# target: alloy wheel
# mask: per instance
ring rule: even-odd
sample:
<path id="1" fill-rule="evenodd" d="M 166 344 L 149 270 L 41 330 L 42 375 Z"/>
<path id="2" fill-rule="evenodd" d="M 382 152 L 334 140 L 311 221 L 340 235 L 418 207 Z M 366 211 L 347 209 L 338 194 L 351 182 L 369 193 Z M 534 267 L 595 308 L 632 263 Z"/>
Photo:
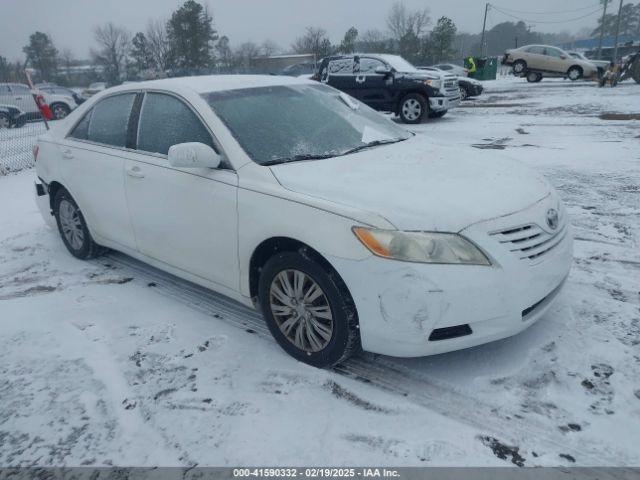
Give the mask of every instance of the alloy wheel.
<path id="1" fill-rule="evenodd" d="M 10 126 L 10 121 L 8 117 L 4 115 L 0 115 L 0 128 L 9 128 Z"/>
<path id="2" fill-rule="evenodd" d="M 55 105 L 53 109 L 53 114 L 55 119 L 59 120 L 65 118 L 68 114 L 68 109 L 61 105 Z"/>
<path id="3" fill-rule="evenodd" d="M 422 113 L 422 107 L 418 101 L 414 98 L 410 98 L 403 103 L 402 110 L 404 117 L 410 121 L 413 121 L 419 118 Z"/>
<path id="4" fill-rule="evenodd" d="M 79 210 L 78 208 L 65 198 L 59 203 L 59 215 L 60 223 L 63 234 L 68 242 L 74 250 L 80 250 L 83 246 L 85 237 Z"/>
<path id="5" fill-rule="evenodd" d="M 330 305 L 324 291 L 313 278 L 301 271 L 292 269 L 279 272 L 272 280 L 269 292 L 269 300 L 271 312 L 280 330 L 287 340 L 299 349 L 310 354 L 323 350 L 330 343 L 333 333 L 334 323 Z"/>

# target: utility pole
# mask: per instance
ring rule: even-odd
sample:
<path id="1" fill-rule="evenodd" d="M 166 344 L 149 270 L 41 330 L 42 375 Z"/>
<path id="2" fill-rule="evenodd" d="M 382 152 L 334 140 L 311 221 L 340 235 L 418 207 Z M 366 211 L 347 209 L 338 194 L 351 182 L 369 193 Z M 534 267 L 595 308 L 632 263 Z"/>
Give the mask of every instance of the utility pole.
<path id="1" fill-rule="evenodd" d="M 614 48 L 613 61 L 617 64 L 618 43 L 619 32 L 620 26 L 621 17 L 621 13 L 623 2 L 623 0 L 620 0 L 619 7 L 618 16 L 616 24 L 615 39 L 615 44 Z"/>
<path id="2" fill-rule="evenodd" d="M 604 0 L 603 15 L 602 14 L 601 26 L 601 30 L 599 39 L 598 48 L 597 59 L 600 60 L 601 58 L 601 54 L 603 38 L 605 26 L 605 21 L 607 6 L 610 0 Z"/>
<path id="3" fill-rule="evenodd" d="M 485 10 L 484 17 L 482 33 L 481 42 L 481 46 L 480 57 L 484 57 L 485 41 L 485 34 L 486 26 L 487 14 L 490 4 L 487 2 L 485 6 Z"/>

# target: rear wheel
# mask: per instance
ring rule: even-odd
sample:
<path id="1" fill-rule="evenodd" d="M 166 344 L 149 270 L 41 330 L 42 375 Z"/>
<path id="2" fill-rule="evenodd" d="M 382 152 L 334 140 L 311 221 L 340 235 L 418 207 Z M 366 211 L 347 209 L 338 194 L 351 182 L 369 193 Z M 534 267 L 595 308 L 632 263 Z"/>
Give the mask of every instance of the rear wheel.
<path id="1" fill-rule="evenodd" d="M 571 66 L 567 72 L 567 76 L 570 80 L 575 81 L 581 78 L 583 74 L 583 71 L 581 67 L 577 66 Z"/>
<path id="2" fill-rule="evenodd" d="M 400 103 L 399 116 L 404 123 L 413 124 L 420 123 L 428 111 L 428 104 L 426 98 L 419 94 L 413 93 L 405 96 Z"/>
<path id="3" fill-rule="evenodd" d="M 10 117 L 6 114 L 4 113 L 0 113 L 0 128 L 9 128 L 11 125 L 11 121 Z"/>
<path id="4" fill-rule="evenodd" d="M 345 285 L 335 271 L 329 271 L 301 251 L 298 252 L 281 252 L 269 259 L 263 268 L 260 276 L 258 292 L 261 308 L 267 324 L 274 338 L 285 351 L 298 360 L 320 368 L 330 367 L 343 361 L 360 348 L 356 309 Z"/>
<path id="5" fill-rule="evenodd" d="M 466 87 L 462 86 L 459 87 L 461 101 L 466 100 L 468 96 L 468 93 Z"/>
<path id="6" fill-rule="evenodd" d="M 60 234 L 65 245 L 69 252 L 75 257 L 83 260 L 93 258 L 103 253 L 103 248 L 96 244 L 91 236 L 84 218 L 78 206 L 75 201 L 67 191 L 61 188 L 55 195 L 54 202 L 54 213 Z"/>
<path id="7" fill-rule="evenodd" d="M 516 60 L 513 64 L 513 73 L 518 76 L 524 74 L 527 68 L 527 63 L 523 60 Z"/>

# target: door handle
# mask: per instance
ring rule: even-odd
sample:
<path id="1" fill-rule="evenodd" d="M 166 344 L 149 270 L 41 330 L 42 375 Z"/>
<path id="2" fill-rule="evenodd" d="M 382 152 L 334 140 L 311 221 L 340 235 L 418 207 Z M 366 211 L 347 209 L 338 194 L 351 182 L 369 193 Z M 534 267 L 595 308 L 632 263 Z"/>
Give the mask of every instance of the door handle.
<path id="1" fill-rule="evenodd" d="M 132 167 L 127 169 L 126 171 L 128 176 L 135 178 L 143 178 L 146 176 L 142 172 L 140 168 L 136 166 L 137 167 Z"/>
<path id="2" fill-rule="evenodd" d="M 62 154 L 63 158 L 69 159 L 73 159 L 74 158 L 73 153 L 71 149 L 65 149 Z"/>

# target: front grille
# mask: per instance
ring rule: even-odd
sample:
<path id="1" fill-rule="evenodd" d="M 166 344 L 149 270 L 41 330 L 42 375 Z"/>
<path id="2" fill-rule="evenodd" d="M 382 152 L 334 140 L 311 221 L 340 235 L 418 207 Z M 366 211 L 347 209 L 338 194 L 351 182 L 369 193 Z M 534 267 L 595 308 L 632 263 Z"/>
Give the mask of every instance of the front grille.
<path id="1" fill-rule="evenodd" d="M 536 224 L 529 224 L 498 231 L 491 233 L 491 236 L 497 240 L 522 260 L 526 260 L 533 261 L 541 259 L 544 255 L 548 253 L 563 240 L 567 232 L 567 225 L 563 218 L 557 229 L 551 233 L 544 230 Z"/>

